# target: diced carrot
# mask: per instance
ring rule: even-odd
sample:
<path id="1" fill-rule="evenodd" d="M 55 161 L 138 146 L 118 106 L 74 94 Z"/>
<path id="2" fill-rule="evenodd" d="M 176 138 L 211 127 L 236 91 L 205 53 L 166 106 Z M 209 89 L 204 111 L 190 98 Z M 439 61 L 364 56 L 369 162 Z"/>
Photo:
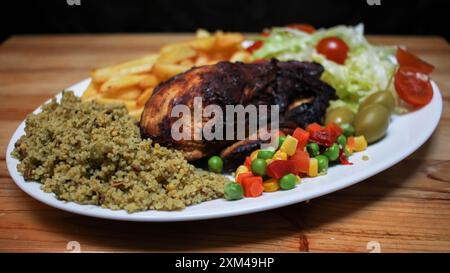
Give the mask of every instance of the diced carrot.
<path id="1" fill-rule="evenodd" d="M 248 172 L 246 173 L 241 173 L 236 176 L 236 182 L 240 184 L 242 184 L 242 183 L 245 178 L 252 177 L 254 176 L 252 172 Z"/>
<path id="2" fill-rule="evenodd" d="M 306 131 L 299 127 L 298 129 L 297 127 L 293 133 L 293 137 L 297 139 L 298 140 L 297 149 L 305 149 L 303 148 L 307 145 L 309 138 L 310 133 Z"/>
<path id="3" fill-rule="evenodd" d="M 323 129 L 322 126 L 317 123 L 311 123 L 313 124 L 309 124 L 306 128 L 306 131 L 310 133 L 310 134 L 316 131 L 319 131 Z"/>
<path id="4" fill-rule="evenodd" d="M 242 184 L 244 191 L 244 196 L 247 197 L 257 197 L 261 195 L 264 190 L 263 181 L 262 177 L 260 176 L 252 176 L 254 177 L 249 177 L 245 178 L 242 182 Z"/>
<path id="5" fill-rule="evenodd" d="M 351 136 L 347 138 L 347 144 L 349 148 L 353 151 L 354 151 L 355 147 L 355 138 L 352 136 Z"/>

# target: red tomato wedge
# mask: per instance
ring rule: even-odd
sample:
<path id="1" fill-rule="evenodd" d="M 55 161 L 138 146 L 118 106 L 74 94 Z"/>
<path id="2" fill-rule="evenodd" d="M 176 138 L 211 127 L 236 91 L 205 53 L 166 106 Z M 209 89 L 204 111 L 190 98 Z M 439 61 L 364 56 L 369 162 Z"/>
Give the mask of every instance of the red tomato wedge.
<path id="1" fill-rule="evenodd" d="M 406 102 L 416 107 L 421 107 L 427 104 L 431 101 L 433 96 L 433 92 L 431 84 L 428 75 L 422 73 L 418 71 L 413 68 L 407 67 L 400 67 L 395 75 L 394 84 L 396 90 L 400 98 Z"/>
<path id="2" fill-rule="evenodd" d="M 396 56 L 398 64 L 402 67 L 409 67 L 414 69 L 417 71 L 428 75 L 431 74 L 434 69 L 434 66 L 422 60 L 416 56 L 409 52 L 399 47 L 397 50 Z"/>
<path id="3" fill-rule="evenodd" d="M 289 28 L 296 29 L 310 34 L 315 32 L 316 30 L 314 26 L 307 24 L 290 24 L 286 26 Z"/>
<path id="4" fill-rule="evenodd" d="M 320 40 L 316 47 L 317 52 L 323 55 L 329 60 L 333 61 L 339 64 L 344 64 L 345 60 L 346 60 L 349 49 L 348 45 L 341 39 L 337 37 L 328 37 L 321 40 Z"/>

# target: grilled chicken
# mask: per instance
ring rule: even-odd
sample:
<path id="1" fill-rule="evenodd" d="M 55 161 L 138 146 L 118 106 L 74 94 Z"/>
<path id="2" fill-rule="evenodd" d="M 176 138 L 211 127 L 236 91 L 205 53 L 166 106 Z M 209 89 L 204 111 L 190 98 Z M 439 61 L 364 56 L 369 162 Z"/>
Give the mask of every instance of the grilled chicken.
<path id="1" fill-rule="evenodd" d="M 322 119 L 329 104 L 329 100 L 336 99 L 335 90 L 319 79 L 324 69 L 321 65 L 316 63 L 292 61 L 282 62 L 274 60 L 250 64 L 223 62 L 217 64 L 193 68 L 162 83 L 156 87 L 153 94 L 147 102 L 140 120 L 140 126 L 143 137 L 148 137 L 165 146 L 172 147 L 182 151 L 186 159 L 190 161 L 196 160 L 222 151 L 221 155 L 230 161 L 234 161 L 251 151 L 258 148 L 259 141 L 243 140 L 239 141 L 221 140 L 208 141 L 204 139 L 198 140 L 185 140 L 175 141 L 171 135 L 171 127 L 179 117 L 171 117 L 172 108 L 177 105 L 186 105 L 193 113 L 194 97 L 201 97 L 203 108 L 212 104 L 220 106 L 224 113 L 226 105 L 279 105 L 280 113 L 280 130 L 290 130 L 299 126 L 304 127 L 313 122 L 318 122 Z M 209 119 L 203 118 L 200 124 L 192 124 L 191 130 L 206 123 Z"/>

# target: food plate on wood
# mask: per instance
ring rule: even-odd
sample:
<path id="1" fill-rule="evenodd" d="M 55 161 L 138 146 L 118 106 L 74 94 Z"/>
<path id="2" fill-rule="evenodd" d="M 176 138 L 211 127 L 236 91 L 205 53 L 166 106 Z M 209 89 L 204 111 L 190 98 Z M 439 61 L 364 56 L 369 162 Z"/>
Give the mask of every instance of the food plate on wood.
<path id="1" fill-rule="evenodd" d="M 117 220 L 151 222 L 201 220 L 239 215 L 272 209 L 316 198 L 352 185 L 379 173 L 396 164 L 414 152 L 432 135 L 438 124 L 442 110 L 442 98 L 438 86 L 428 77 L 435 68 L 401 48 L 383 48 L 370 45 L 363 37 L 362 26 L 314 30 L 301 25 L 292 25 L 286 28 L 275 28 L 254 39 L 246 47 L 242 34 L 198 32 L 195 40 L 164 46 L 159 53 L 114 66 L 94 70 L 90 78 L 71 86 L 31 114 L 18 126 L 9 143 L 6 156 L 8 170 L 16 184 L 32 197 L 52 207 L 87 216 Z M 247 136 L 243 139 L 208 139 L 205 135 L 199 139 L 177 139 L 173 130 L 176 120 L 168 116 L 178 105 L 195 112 L 195 100 L 198 96 L 204 104 L 224 110 L 228 105 L 277 105 L 280 118 L 269 120 L 270 128 L 276 137 L 273 145 L 258 149 L 264 141 Z M 215 119 L 210 115 L 200 120 L 200 127 Z M 250 124 L 252 118 L 244 118 L 246 126 Z M 199 123 L 187 126 L 194 131 Z M 293 41 L 302 47 L 292 47 Z"/>

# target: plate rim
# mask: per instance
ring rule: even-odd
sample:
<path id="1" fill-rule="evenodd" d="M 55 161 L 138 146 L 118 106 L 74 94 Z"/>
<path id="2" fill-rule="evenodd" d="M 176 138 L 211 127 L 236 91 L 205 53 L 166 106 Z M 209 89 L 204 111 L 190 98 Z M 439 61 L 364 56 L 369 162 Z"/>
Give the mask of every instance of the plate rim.
<path id="1" fill-rule="evenodd" d="M 127 213 L 123 210 L 113 210 L 94 205 L 84 205 L 73 202 L 58 200 L 53 193 L 46 193 L 40 189 L 41 183 L 34 181 L 26 182 L 16 168 L 17 164 L 16 159 L 12 158 L 11 153 L 14 148 L 15 141 L 22 135 L 17 136 L 21 128 L 24 127 L 26 118 L 22 120 L 10 138 L 6 151 L 6 163 L 9 174 L 16 185 L 23 191 L 33 198 L 49 206 L 72 213 L 92 217 L 113 220 L 139 222 L 172 222 L 202 220 L 211 219 L 222 218 L 259 212 L 269 210 L 286 206 L 312 199 L 343 189 L 363 181 L 368 178 L 377 174 L 395 165 L 419 149 L 431 136 L 435 132 L 441 118 L 443 106 L 441 91 L 435 82 L 431 81 L 433 88 L 433 101 L 437 101 L 437 105 L 432 105 L 437 108 L 436 113 L 433 117 L 430 130 L 420 136 L 414 146 L 395 154 L 386 161 L 383 165 L 376 168 L 372 168 L 367 171 L 357 173 L 356 177 L 345 182 L 325 188 L 312 190 L 307 198 L 292 198 L 283 202 L 269 203 L 251 208 L 244 208 L 240 210 L 231 210 L 219 213 L 205 213 L 197 215 L 182 214 L 188 207 L 180 211 L 166 212 L 163 213 L 173 213 L 171 217 L 164 216 L 142 215 L 146 213 L 159 213 L 159 211 L 154 210 L 132 213 Z M 87 78 L 72 85 L 64 90 L 68 90 L 73 89 L 77 86 L 90 84 L 91 79 Z M 34 184 L 47 197 L 44 198 L 39 195 L 35 194 L 29 184 Z M 37 108 L 32 113 L 38 112 L 42 105 L 59 96 L 63 93 L 59 92 Z M 19 176 L 21 181 L 17 181 Z"/>

